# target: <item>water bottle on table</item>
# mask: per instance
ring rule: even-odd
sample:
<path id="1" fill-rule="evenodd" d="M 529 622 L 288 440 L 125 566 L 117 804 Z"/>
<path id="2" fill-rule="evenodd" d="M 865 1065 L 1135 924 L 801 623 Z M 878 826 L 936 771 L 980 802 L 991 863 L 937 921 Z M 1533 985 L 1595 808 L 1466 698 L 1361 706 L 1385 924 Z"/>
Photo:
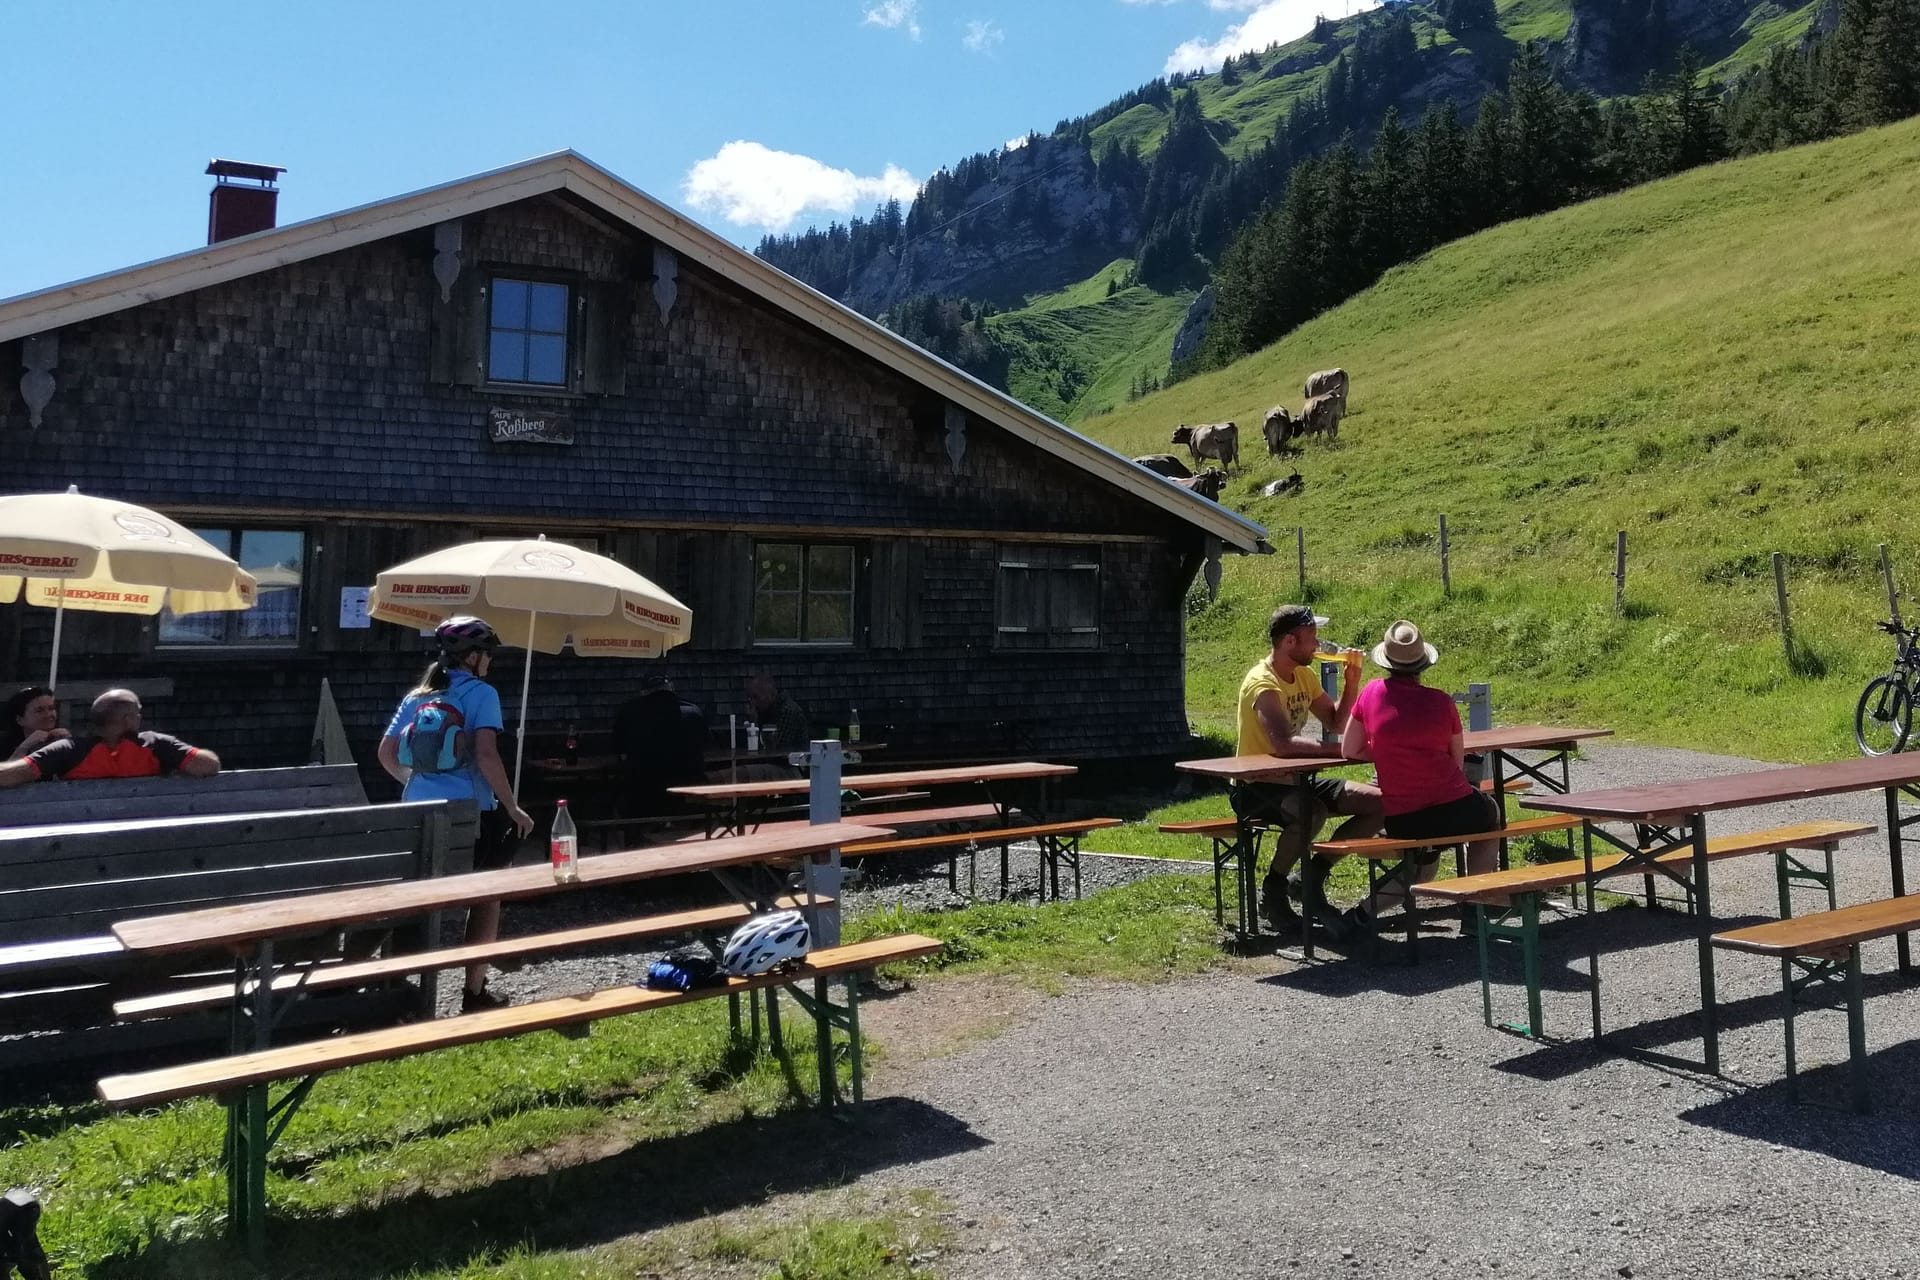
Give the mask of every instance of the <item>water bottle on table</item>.
<path id="1" fill-rule="evenodd" d="M 555 882 L 560 885 L 578 882 L 577 830 L 566 800 L 560 799 L 550 833 L 550 856 Z"/>

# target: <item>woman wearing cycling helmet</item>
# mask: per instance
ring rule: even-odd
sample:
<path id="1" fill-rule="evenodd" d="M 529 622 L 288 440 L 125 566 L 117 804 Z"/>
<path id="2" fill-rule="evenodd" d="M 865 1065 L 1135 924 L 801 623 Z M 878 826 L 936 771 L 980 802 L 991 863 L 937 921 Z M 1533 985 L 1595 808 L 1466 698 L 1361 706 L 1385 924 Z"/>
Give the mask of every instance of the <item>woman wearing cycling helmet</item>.
<path id="1" fill-rule="evenodd" d="M 499 694 L 484 681 L 500 639 L 489 623 L 471 616 L 447 618 L 434 632 L 440 655 L 426 670 L 419 685 L 405 696 L 383 736 L 377 755 L 383 768 L 404 786 L 403 800 L 474 800 L 481 811 L 474 856 L 475 870 L 498 869 L 512 861 L 511 830 L 524 838 L 535 824 L 517 803 L 497 743 L 504 726 Z M 488 964 L 480 962 L 468 967 L 462 1003 L 463 1012 L 504 1006 L 509 1001 L 486 990 Z M 500 903 L 476 904 L 469 912 L 466 941 L 471 944 L 494 941 L 498 934 Z M 444 752 L 435 734 L 446 736 Z"/>

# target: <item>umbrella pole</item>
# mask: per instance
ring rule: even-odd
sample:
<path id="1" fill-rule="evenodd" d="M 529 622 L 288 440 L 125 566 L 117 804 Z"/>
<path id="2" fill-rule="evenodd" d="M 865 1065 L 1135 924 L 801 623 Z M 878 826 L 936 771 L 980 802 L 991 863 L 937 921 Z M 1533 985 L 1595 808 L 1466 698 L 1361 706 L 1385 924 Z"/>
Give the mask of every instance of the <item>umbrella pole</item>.
<path id="1" fill-rule="evenodd" d="M 57 688 L 57 678 L 60 654 L 64 611 L 64 579 L 57 579 L 56 613 L 54 625 L 48 682 L 48 688 Z"/>
<path id="2" fill-rule="evenodd" d="M 513 780 L 513 787 L 516 803 L 519 802 L 521 775 L 527 732 L 527 716 L 535 624 L 538 615 L 536 611 L 529 614 L 529 619 L 520 708 L 520 713 L 516 736 L 516 755 Z"/>

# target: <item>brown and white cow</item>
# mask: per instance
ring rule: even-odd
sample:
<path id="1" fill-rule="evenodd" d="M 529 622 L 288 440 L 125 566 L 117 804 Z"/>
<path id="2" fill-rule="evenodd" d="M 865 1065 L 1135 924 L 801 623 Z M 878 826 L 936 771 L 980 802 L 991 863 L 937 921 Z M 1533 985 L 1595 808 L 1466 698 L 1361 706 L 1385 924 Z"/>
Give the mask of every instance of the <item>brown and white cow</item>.
<path id="1" fill-rule="evenodd" d="M 1137 457 L 1133 459 L 1135 463 L 1161 476 L 1176 480 L 1190 478 L 1193 473 L 1172 454 L 1156 454 Z"/>
<path id="2" fill-rule="evenodd" d="M 1225 472 L 1216 468 L 1206 468 L 1188 479 L 1174 479 L 1173 483 L 1177 484 L 1218 503 L 1220 495 L 1224 490 L 1227 479 Z"/>
<path id="3" fill-rule="evenodd" d="M 1343 369 L 1336 368 L 1314 372 L 1309 375 L 1303 389 L 1303 395 L 1309 399 L 1326 394 L 1336 394 L 1341 402 L 1341 411 L 1344 416 L 1349 389 L 1349 377 Z"/>
<path id="4" fill-rule="evenodd" d="M 1296 425 L 1289 410 L 1284 406 L 1274 406 L 1265 413 L 1262 430 L 1269 456 L 1276 456 L 1281 454 L 1296 431 Z"/>
<path id="5" fill-rule="evenodd" d="M 1238 432 L 1236 422 L 1191 426 L 1181 423 L 1172 434 L 1170 443 L 1187 446 L 1196 467 L 1203 457 L 1217 460 L 1230 470 L 1238 460 Z"/>
<path id="6" fill-rule="evenodd" d="M 1337 393 L 1325 393 L 1311 398 L 1304 405 L 1299 418 L 1301 434 L 1312 435 L 1324 434 L 1335 439 L 1345 403 Z"/>

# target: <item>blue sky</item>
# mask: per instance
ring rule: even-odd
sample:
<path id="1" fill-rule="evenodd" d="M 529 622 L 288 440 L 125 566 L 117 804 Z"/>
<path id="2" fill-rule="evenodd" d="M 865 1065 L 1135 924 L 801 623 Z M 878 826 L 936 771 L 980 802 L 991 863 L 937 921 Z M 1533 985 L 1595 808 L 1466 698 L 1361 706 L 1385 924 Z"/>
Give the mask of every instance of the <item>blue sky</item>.
<path id="1" fill-rule="evenodd" d="M 1347 0 L 642 0 L 628 3 L 250 3 L 69 0 L 8 6 L 10 126 L 0 136 L 0 298 L 191 249 L 204 241 L 208 159 L 216 156 L 286 166 L 279 220 L 298 221 L 570 147 L 741 243 L 866 211 L 890 193 L 903 196 L 941 165 L 1085 112 L 1170 68 L 1216 64 L 1221 54 L 1303 34 L 1316 12 L 1345 13 Z"/>

